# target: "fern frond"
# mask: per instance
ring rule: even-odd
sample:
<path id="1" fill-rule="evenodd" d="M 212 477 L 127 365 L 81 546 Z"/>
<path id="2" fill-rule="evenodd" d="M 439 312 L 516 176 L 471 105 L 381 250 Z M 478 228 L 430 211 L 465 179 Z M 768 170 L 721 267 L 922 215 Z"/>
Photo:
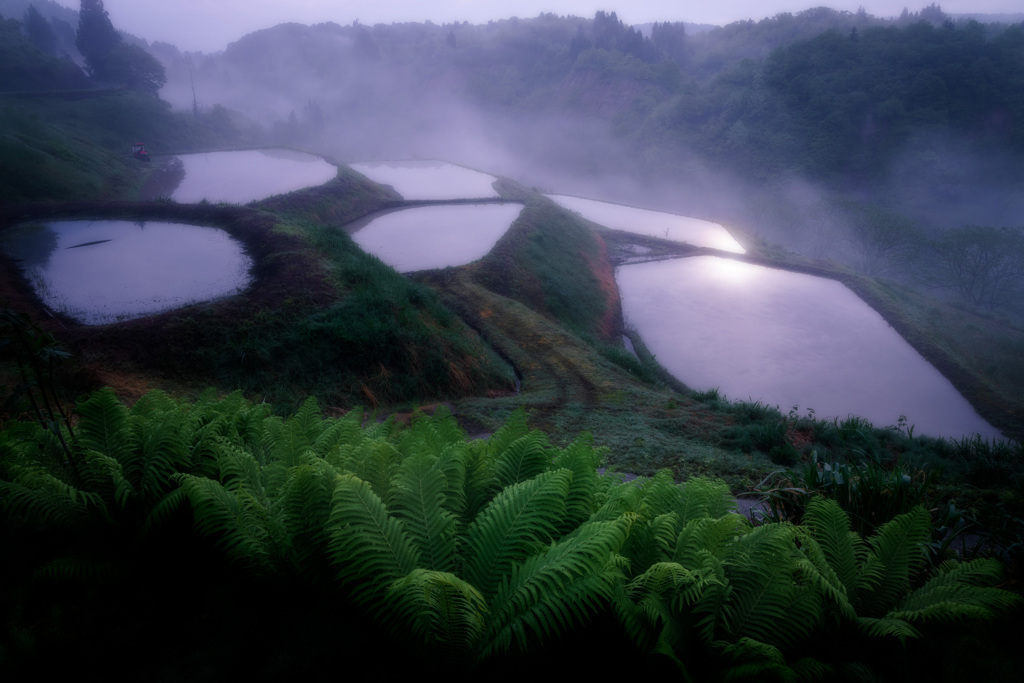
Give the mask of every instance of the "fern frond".
<path id="1" fill-rule="evenodd" d="M 452 574 L 418 568 L 391 585 L 387 596 L 388 608 L 394 612 L 394 622 L 410 629 L 422 648 L 432 660 L 456 664 L 467 662 L 480 641 L 486 627 L 488 611 L 486 601 L 476 588 Z"/>
<path id="2" fill-rule="evenodd" d="M 597 508 L 597 494 L 599 487 L 599 478 L 597 467 L 603 456 L 602 452 L 594 447 L 593 438 L 590 434 L 584 434 L 557 454 L 551 468 L 563 468 L 572 471 L 573 477 L 567 499 L 565 520 L 560 530 L 567 532 L 588 520 Z"/>
<path id="3" fill-rule="evenodd" d="M 801 545 L 802 557 L 798 557 L 795 561 L 795 568 L 801 580 L 809 585 L 827 599 L 836 610 L 844 617 L 848 619 L 856 619 L 856 612 L 850 600 L 847 591 L 840 578 L 829 563 L 824 552 L 816 539 L 801 528 L 797 528 L 796 532 Z"/>
<path id="4" fill-rule="evenodd" d="M 311 449 L 323 430 L 323 419 L 315 396 L 310 396 L 294 414 L 284 422 L 283 429 L 275 443 L 271 456 L 289 467 L 298 464 L 303 453 Z"/>
<path id="5" fill-rule="evenodd" d="M 152 417 L 158 414 L 178 410 L 179 406 L 177 402 L 173 399 L 165 392 L 161 390 L 151 390 L 138 399 L 129 411 L 131 415 L 146 418 Z"/>
<path id="6" fill-rule="evenodd" d="M 750 532 L 751 527 L 749 521 L 740 514 L 730 514 L 716 519 L 708 517 L 694 519 L 682 528 L 676 540 L 672 560 L 688 567 L 700 566 L 704 561 L 704 554 L 709 553 L 719 558 L 728 552 L 734 540 Z"/>
<path id="7" fill-rule="evenodd" d="M 969 562 L 947 562 L 940 566 L 939 573 L 905 598 L 896 608 L 887 614 L 887 618 L 901 619 L 913 623 L 936 622 L 956 622 L 970 619 L 991 620 L 1000 612 L 1009 610 L 1022 603 L 1021 597 L 1015 593 L 995 587 L 1002 577 L 1002 563 L 990 558 L 980 558 Z"/>
<path id="8" fill-rule="evenodd" d="M 481 657 L 508 650 L 514 645 L 523 650 L 533 640 L 545 641 L 564 633 L 573 626 L 583 622 L 600 607 L 610 601 L 615 584 L 622 579 L 613 555 L 625 540 L 626 528 L 625 519 L 587 524 L 573 537 L 552 545 L 546 552 L 530 557 L 520 564 L 513 565 L 510 572 L 504 576 L 491 604 L 491 618 Z"/>
<path id="9" fill-rule="evenodd" d="M 436 467 L 445 478 L 446 484 L 444 507 L 458 520 L 465 520 L 468 503 L 466 492 L 466 465 L 469 455 L 469 446 L 464 440 L 447 445 L 438 456 Z"/>
<path id="10" fill-rule="evenodd" d="M 91 394 L 89 398 L 75 408 L 80 418 L 76 428 L 77 439 L 83 448 L 93 450 L 113 458 L 119 462 L 123 462 L 127 453 L 134 448 L 134 435 L 131 429 L 130 413 L 116 397 L 112 389 L 105 388 Z"/>
<path id="11" fill-rule="evenodd" d="M 80 490 L 41 470 L 20 470 L 16 481 L 0 481 L 0 507 L 6 514 L 31 524 L 61 529 L 72 530 L 90 522 L 96 517 L 106 518 L 107 510 L 102 497 L 95 493 Z"/>
<path id="12" fill-rule="evenodd" d="M 273 513 L 283 526 L 287 547 L 288 560 L 300 574 L 312 576 L 322 569 L 327 537 L 327 525 L 332 509 L 332 501 L 337 474 L 331 466 L 324 461 L 314 457 L 308 462 L 289 468 L 282 484 L 273 499 Z"/>
<path id="13" fill-rule="evenodd" d="M 464 529 L 471 523 L 485 506 L 490 503 L 500 490 L 494 471 L 495 461 L 493 447 L 489 446 L 490 440 L 486 442 L 478 441 L 469 444 L 464 461 L 465 467 L 464 489 L 466 502 L 461 525 Z"/>
<path id="14" fill-rule="evenodd" d="M 785 524 L 771 524 L 757 527 L 730 543 L 722 558 L 727 580 L 727 589 L 710 586 L 697 611 L 709 616 L 704 622 L 705 638 L 734 641 L 745 636 L 777 647 L 785 647 L 810 634 L 820 621 L 822 614 L 820 598 L 814 590 L 797 582 L 794 577 L 796 552 L 792 527 Z"/>
<path id="15" fill-rule="evenodd" d="M 921 633 L 905 620 L 887 617 L 882 618 L 864 617 L 857 617 L 857 623 L 862 632 L 873 638 L 883 638 L 892 637 L 904 641 L 908 638 L 917 639 L 921 637 Z"/>
<path id="16" fill-rule="evenodd" d="M 645 514 L 652 518 L 659 515 L 675 511 L 682 497 L 682 489 L 674 481 L 671 471 L 667 470 L 661 470 L 648 480 L 640 482 L 639 486 L 642 493 Z"/>
<path id="17" fill-rule="evenodd" d="M 567 470 L 560 469 L 541 474 L 534 478 L 506 488 L 478 515 L 466 532 L 465 565 L 465 577 L 486 596 L 493 595 L 503 575 L 507 574 L 515 564 L 550 542 L 564 513 L 566 497 L 572 473 Z"/>
<path id="18" fill-rule="evenodd" d="M 362 440 L 346 459 L 347 469 L 360 479 L 368 483 L 376 494 L 382 499 L 387 499 L 392 482 L 399 470 L 403 459 L 402 455 L 395 446 L 383 437 Z"/>
<path id="19" fill-rule="evenodd" d="M 393 582 L 407 575 L 418 566 L 419 554 L 405 530 L 401 521 L 389 515 L 386 507 L 368 483 L 353 475 L 342 475 L 337 478 L 331 515 L 327 527 L 329 533 L 328 552 L 342 582 L 349 586 L 356 601 L 360 603 L 379 601 L 382 595 Z"/>
<path id="20" fill-rule="evenodd" d="M 229 559 L 259 569 L 270 569 L 273 564 L 273 554 L 269 546 L 269 540 L 274 535 L 266 523 L 269 517 L 253 496 L 243 486 L 231 491 L 216 481 L 192 475 L 180 475 L 175 478 L 193 506 L 194 523 L 198 532 L 211 538 L 226 554 Z"/>
<path id="21" fill-rule="evenodd" d="M 836 501 L 816 496 L 810 501 L 804 514 L 802 525 L 816 541 L 828 564 L 843 587 L 845 596 L 853 596 L 859 581 L 860 568 L 866 562 L 868 550 L 857 534 L 852 531 L 849 517 Z"/>
<path id="22" fill-rule="evenodd" d="M 185 439 L 182 416 L 178 412 L 167 411 L 137 422 L 135 430 L 135 447 L 125 451 L 121 459 L 125 478 L 130 481 L 137 494 L 147 501 L 155 501 L 164 495 L 171 487 L 171 479 L 176 473 L 191 471 L 191 453 Z"/>
<path id="23" fill-rule="evenodd" d="M 548 444 L 547 436 L 538 430 L 534 430 L 512 442 L 495 457 L 494 472 L 498 485 L 502 488 L 528 480 L 546 471 L 550 468 L 552 457 Z"/>
<path id="24" fill-rule="evenodd" d="M 422 566 L 427 569 L 443 572 L 454 572 L 456 561 L 456 520 L 445 507 L 448 484 L 435 459 L 425 455 L 413 455 L 405 459 L 398 475 L 392 484 L 388 507 L 394 516 L 402 521 L 408 534 L 419 549 Z"/>
<path id="25" fill-rule="evenodd" d="M 643 572 L 653 565 L 670 559 L 679 533 L 679 518 L 673 511 L 658 516 L 650 520 L 639 518 L 630 526 L 630 533 L 622 552 L 630 561 L 633 572 Z"/>
<path id="26" fill-rule="evenodd" d="M 695 477 L 687 480 L 681 488 L 680 495 L 673 510 L 678 516 L 682 525 L 687 525 L 691 520 L 706 517 L 717 518 L 736 511 L 736 505 L 728 486 L 725 482 L 720 480 L 700 477 Z"/>
<path id="27" fill-rule="evenodd" d="M 873 548 L 861 571 L 854 604 L 859 614 L 870 617 L 879 617 L 885 614 L 897 604 L 909 590 L 911 574 L 925 558 L 926 545 L 931 538 L 931 520 L 926 510 L 919 506 L 910 511 L 897 516 L 877 529 L 876 533 L 867 540 Z"/>
<path id="28" fill-rule="evenodd" d="M 451 412 L 444 406 L 439 406 L 433 416 L 429 416 L 419 411 L 415 413 L 411 425 L 401 435 L 398 446 L 399 450 L 406 454 L 414 452 L 425 452 L 437 455 L 449 446 L 466 441 L 466 433 L 458 424 Z"/>
<path id="29" fill-rule="evenodd" d="M 143 533 L 147 534 L 164 524 L 173 514 L 188 502 L 188 496 L 184 490 L 179 487 L 169 492 L 155 505 L 150 509 L 144 521 L 142 528 Z"/>
<path id="30" fill-rule="evenodd" d="M 340 418 L 332 420 L 325 426 L 309 448 L 320 457 L 332 462 L 336 467 L 338 463 L 334 462 L 330 454 L 346 446 L 351 446 L 364 438 L 361 426 L 362 410 L 354 410 Z"/>

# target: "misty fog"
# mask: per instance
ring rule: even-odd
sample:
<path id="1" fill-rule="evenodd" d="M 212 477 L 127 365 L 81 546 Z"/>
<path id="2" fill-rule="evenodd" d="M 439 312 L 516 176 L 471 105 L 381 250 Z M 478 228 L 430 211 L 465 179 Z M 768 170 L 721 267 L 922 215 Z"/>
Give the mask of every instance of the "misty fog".
<path id="1" fill-rule="evenodd" d="M 590 19 L 546 17 L 493 22 L 485 26 L 414 24 L 380 26 L 282 25 L 247 35 L 216 54 L 181 53 L 166 45 L 156 51 L 168 68 L 168 83 L 160 94 L 177 108 L 219 113 L 258 124 L 273 141 L 328 155 L 342 162 L 438 158 L 516 180 L 528 187 L 663 210 L 723 223 L 741 239 L 775 244 L 812 258 L 837 260 L 868 274 L 911 280 L 903 260 L 889 258 L 895 251 L 879 254 L 858 227 L 859 206 L 879 207 L 911 223 L 922 236 L 964 225 L 1018 226 L 1024 223 L 1024 179 L 1017 154 L 979 145 L 946 126 L 921 126 L 872 174 L 885 182 L 824 183 L 813 175 L 785 167 L 751 178 L 725 144 L 696 150 L 677 137 L 662 145 L 651 128 L 684 106 L 692 88 L 712 83 L 709 66 L 730 43 L 714 31 L 686 37 L 691 47 L 689 68 L 705 72 L 691 79 L 684 63 L 681 88 L 619 73 L 622 67 L 574 56 L 564 48 L 588 30 Z M 811 17 L 818 21 L 868 21 L 845 13 Z M 746 61 L 743 68 L 757 70 L 763 62 Z M 742 123 L 729 133 L 742 139 Z"/>

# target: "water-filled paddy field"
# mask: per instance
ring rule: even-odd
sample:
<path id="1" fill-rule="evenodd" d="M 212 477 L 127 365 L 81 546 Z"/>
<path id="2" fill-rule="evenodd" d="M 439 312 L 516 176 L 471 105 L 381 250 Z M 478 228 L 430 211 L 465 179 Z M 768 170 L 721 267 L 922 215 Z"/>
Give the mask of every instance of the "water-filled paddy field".
<path id="1" fill-rule="evenodd" d="M 349 164 L 351 168 L 377 183 L 390 186 L 406 200 L 438 200 L 495 198 L 500 196 L 493 186 L 497 178 L 491 175 L 446 162 L 436 161 L 413 160 L 408 161 L 374 162 L 360 162 Z"/>
<path id="2" fill-rule="evenodd" d="M 252 150 L 216 152 L 180 155 L 176 157 L 181 162 L 184 175 L 175 188 L 167 193 L 174 200 L 183 203 L 194 203 L 204 200 L 214 203 L 245 203 L 325 183 L 337 176 L 337 167 L 314 155 L 283 149 Z"/>
<path id="3" fill-rule="evenodd" d="M 36 223 L 13 227 L 3 234 L 0 245 L 6 253 L 16 260 L 46 307 L 85 324 L 102 324 L 140 317 L 242 292 L 249 285 L 251 261 L 239 243 L 222 230 L 210 227 L 174 223 L 142 221 L 82 220 Z"/>
<path id="4" fill-rule="evenodd" d="M 467 264 L 486 255 L 517 218 L 522 208 L 521 204 L 467 204 L 418 207 L 380 214 L 347 227 L 355 242 L 365 251 L 376 256 L 400 272 L 405 273 Z"/>
<path id="5" fill-rule="evenodd" d="M 723 226 L 709 221 L 673 214 L 595 200 L 563 195 L 546 195 L 564 208 L 577 212 L 585 219 L 613 229 L 736 253 L 745 253 L 744 249 Z"/>
<path id="6" fill-rule="evenodd" d="M 663 368 L 694 389 L 717 389 L 731 399 L 755 400 L 780 407 L 784 413 L 797 404 L 802 412 L 812 408 L 818 418 L 863 416 L 878 426 L 895 425 L 903 414 L 919 434 L 960 438 L 968 433 L 997 438 L 1000 433 L 979 416 L 953 386 L 873 310 L 840 282 L 716 257 L 697 257 L 622 266 L 616 271 L 626 323 L 634 327 Z"/>

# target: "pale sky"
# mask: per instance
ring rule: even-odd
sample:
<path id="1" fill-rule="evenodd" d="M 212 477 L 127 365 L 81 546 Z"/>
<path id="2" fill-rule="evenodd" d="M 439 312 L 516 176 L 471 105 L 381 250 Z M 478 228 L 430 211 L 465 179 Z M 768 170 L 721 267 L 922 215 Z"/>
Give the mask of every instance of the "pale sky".
<path id="1" fill-rule="evenodd" d="M 683 21 L 695 23 L 720 24 L 749 19 L 759 20 L 783 12 L 795 12 L 822 5 L 853 12 L 862 6 L 871 14 L 881 17 L 897 16 L 905 6 L 913 12 L 931 4 L 930 0 L 684 0 L 104 0 L 104 5 L 115 27 L 147 40 L 171 42 L 183 50 L 211 52 L 220 50 L 247 33 L 288 21 L 309 24 L 331 21 L 345 26 L 356 20 L 364 24 L 432 21 L 439 24 L 465 21 L 479 23 L 516 16 L 523 18 L 534 17 L 543 12 L 590 17 L 598 10 L 615 11 L 625 23 L 636 24 L 657 21 Z M 1023 0 L 946 0 L 938 3 L 946 13 L 1011 13 L 1024 11 Z M 56 0 L 61 4 L 78 10 L 79 0 Z"/>

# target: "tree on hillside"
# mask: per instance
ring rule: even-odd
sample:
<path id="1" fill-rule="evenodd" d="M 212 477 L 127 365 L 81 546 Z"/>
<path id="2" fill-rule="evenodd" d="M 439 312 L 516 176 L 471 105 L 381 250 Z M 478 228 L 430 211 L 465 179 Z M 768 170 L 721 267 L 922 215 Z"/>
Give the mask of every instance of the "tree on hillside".
<path id="1" fill-rule="evenodd" d="M 163 65 L 153 56 L 137 45 L 119 42 L 97 61 L 105 80 L 126 84 L 130 89 L 156 92 L 166 83 L 166 74 Z"/>
<path id="2" fill-rule="evenodd" d="M 103 67 L 106 56 L 122 39 L 114 28 L 101 0 L 81 0 L 76 46 L 85 59 L 87 68 L 90 74 L 95 77 L 104 78 Z"/>
<path id="3" fill-rule="evenodd" d="M 966 303 L 989 310 L 1012 309 L 1024 300 L 1024 229 L 1000 228 L 985 226 L 968 226 L 947 231 L 933 248 L 933 285 L 953 289 Z"/>
<path id="4" fill-rule="evenodd" d="M 76 44 L 84 57 L 90 76 L 109 83 L 122 83 L 133 89 L 156 92 L 166 83 L 166 74 L 163 65 L 143 48 L 137 45 L 124 43 L 110 20 L 101 0 L 82 0 L 78 32 Z"/>
<path id="5" fill-rule="evenodd" d="M 57 37 L 50 24 L 36 9 L 34 5 L 30 5 L 26 11 L 24 18 L 24 29 L 31 42 L 41 51 L 49 55 L 55 55 L 57 51 Z"/>

